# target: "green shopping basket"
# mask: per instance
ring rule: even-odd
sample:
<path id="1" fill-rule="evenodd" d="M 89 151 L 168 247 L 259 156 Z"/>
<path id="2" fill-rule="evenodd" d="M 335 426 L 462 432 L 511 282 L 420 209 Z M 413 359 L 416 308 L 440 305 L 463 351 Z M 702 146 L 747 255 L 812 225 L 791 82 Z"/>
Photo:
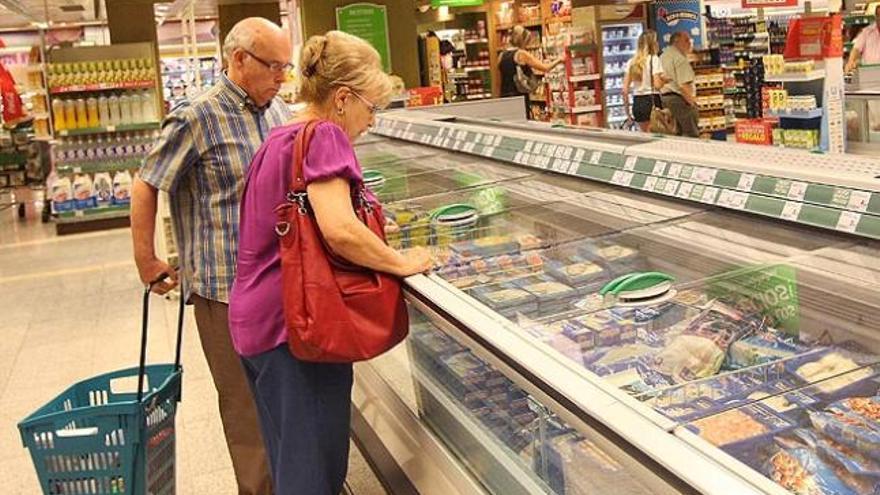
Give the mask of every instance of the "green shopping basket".
<path id="1" fill-rule="evenodd" d="M 145 365 L 149 307 L 151 288 L 166 276 L 146 286 L 143 298 L 143 317 L 139 366 L 101 375 L 76 383 L 18 424 L 24 445 L 30 452 L 44 495 L 81 495 L 114 494 L 137 495 L 173 495 L 175 491 L 175 413 L 180 400 L 182 371 L 180 361 L 184 308 L 184 301 L 181 297 L 177 326 L 177 344 L 174 364 Z"/>

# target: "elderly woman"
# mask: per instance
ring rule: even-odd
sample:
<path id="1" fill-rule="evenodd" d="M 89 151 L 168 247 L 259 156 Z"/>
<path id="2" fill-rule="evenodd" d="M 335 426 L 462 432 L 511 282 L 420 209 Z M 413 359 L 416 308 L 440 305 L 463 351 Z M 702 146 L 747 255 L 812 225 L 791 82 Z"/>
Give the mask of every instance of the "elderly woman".
<path id="1" fill-rule="evenodd" d="M 273 210 L 283 202 L 291 180 L 293 142 L 307 121 L 319 120 L 304 159 L 304 174 L 309 202 L 319 228 L 330 249 L 353 264 L 401 277 L 423 272 L 430 268 L 430 255 L 422 248 L 403 254 L 391 248 L 359 220 L 352 207 L 350 190 L 363 183 L 362 172 L 352 146 L 354 141 L 372 125 L 377 110 L 390 99 L 391 82 L 382 69 L 378 53 L 366 42 L 347 34 L 335 31 L 308 39 L 301 52 L 300 67 L 302 74 L 300 100 L 307 105 L 291 124 L 275 129 L 258 152 L 251 166 L 241 205 L 240 239 L 237 272 L 230 299 L 229 318 L 233 344 L 242 360 L 258 409 L 276 495 L 293 494 L 339 494 L 342 488 L 348 466 L 350 399 L 352 384 L 352 365 L 305 362 L 293 357 L 287 345 L 287 331 L 283 310 L 280 252 Z"/>

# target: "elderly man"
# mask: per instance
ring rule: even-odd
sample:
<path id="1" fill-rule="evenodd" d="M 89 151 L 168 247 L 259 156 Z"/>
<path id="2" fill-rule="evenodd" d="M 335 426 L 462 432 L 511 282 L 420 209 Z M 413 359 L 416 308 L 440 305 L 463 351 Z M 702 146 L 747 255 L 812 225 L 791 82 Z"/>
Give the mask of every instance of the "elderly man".
<path id="1" fill-rule="evenodd" d="M 273 491 L 254 404 L 240 361 L 233 350 L 227 319 L 228 296 L 236 264 L 240 199 L 247 170 L 253 156 L 272 128 L 289 120 L 291 115 L 284 102 L 276 97 L 290 64 L 292 49 L 286 32 L 266 19 L 248 18 L 235 25 L 226 38 L 223 49 L 227 70 L 216 85 L 192 101 L 177 108 L 163 122 L 161 137 L 145 161 L 133 188 L 131 215 L 135 262 L 141 279 L 145 284 L 167 275 L 165 280 L 155 285 L 155 293 L 165 293 L 176 285 L 179 273 L 155 255 L 154 240 L 158 190 L 169 192 L 173 223 L 181 257 L 184 297 L 193 304 L 201 343 L 219 396 L 219 408 L 240 494 L 268 494 Z"/>
<path id="2" fill-rule="evenodd" d="M 677 31 L 671 35 L 670 44 L 664 51 L 661 57 L 661 62 L 666 83 L 661 89 L 661 94 L 663 107 L 670 110 L 678 125 L 680 136 L 699 137 L 697 102 L 696 104 L 695 74 L 688 57 L 694 47 L 690 34 L 685 31 Z"/>

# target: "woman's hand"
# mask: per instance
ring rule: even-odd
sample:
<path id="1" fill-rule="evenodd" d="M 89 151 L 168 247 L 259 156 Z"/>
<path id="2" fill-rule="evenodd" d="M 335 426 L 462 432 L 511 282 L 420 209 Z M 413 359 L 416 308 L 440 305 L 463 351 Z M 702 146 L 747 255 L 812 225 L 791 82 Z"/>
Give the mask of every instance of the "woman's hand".
<path id="1" fill-rule="evenodd" d="M 395 275 L 402 277 L 428 272 L 433 266 L 433 260 L 429 250 L 423 247 L 416 247 L 403 251 L 399 252 L 403 258 L 403 262 L 399 270 Z"/>

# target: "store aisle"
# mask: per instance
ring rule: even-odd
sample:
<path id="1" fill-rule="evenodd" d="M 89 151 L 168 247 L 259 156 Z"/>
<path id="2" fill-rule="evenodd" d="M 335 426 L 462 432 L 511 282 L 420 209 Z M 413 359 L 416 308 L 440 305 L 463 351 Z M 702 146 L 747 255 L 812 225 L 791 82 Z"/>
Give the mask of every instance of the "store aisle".
<path id="1" fill-rule="evenodd" d="M 138 356 L 140 313 L 142 290 L 131 257 L 129 230 L 122 230 L 58 238 L 54 237 L 53 230 L 36 222 L 21 224 L 7 211 L 0 219 L 0 447 L 0 492 L 9 495 L 35 495 L 39 489 L 28 452 L 22 446 L 16 423 L 72 383 L 97 374 L 136 365 Z M 231 494 L 236 493 L 231 465 L 225 448 L 219 415 L 216 411 L 216 396 L 200 346 L 191 309 L 187 315 L 182 357 L 185 369 L 182 407 L 177 416 L 178 436 L 177 462 L 178 493 L 182 495 Z M 177 302 L 157 297 L 152 298 L 151 331 L 148 362 L 172 362 L 173 358 Z M 349 484 L 354 495 L 372 495 L 385 493 L 353 445 Z"/>

